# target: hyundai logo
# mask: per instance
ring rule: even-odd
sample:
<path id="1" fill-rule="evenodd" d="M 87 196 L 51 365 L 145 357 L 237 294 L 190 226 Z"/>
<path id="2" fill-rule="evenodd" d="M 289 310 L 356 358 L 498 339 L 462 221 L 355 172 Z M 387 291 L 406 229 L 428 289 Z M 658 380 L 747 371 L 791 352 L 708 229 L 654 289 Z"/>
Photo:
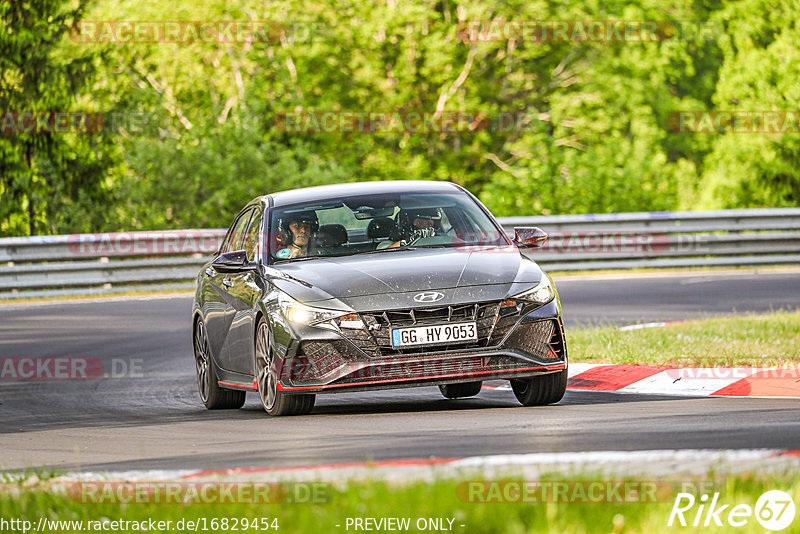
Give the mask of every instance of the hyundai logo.
<path id="1" fill-rule="evenodd" d="M 424 292 L 416 294 L 413 298 L 414 301 L 420 303 L 431 303 L 436 302 L 443 299 L 445 295 L 439 292 L 432 291 L 430 292 Z"/>

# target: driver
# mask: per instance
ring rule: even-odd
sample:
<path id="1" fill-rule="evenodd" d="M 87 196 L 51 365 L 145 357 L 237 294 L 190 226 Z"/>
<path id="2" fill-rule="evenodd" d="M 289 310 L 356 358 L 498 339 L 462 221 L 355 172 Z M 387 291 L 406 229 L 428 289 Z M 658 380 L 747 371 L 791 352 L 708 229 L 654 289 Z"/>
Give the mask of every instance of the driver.
<path id="1" fill-rule="evenodd" d="M 315 211 L 309 210 L 310 211 L 290 213 L 281 221 L 280 228 L 285 238 L 285 242 L 289 243 L 288 247 L 278 250 L 275 254 L 277 258 L 284 259 L 288 259 L 308 256 L 308 248 L 312 237 L 319 228 L 319 222 Z"/>
<path id="2" fill-rule="evenodd" d="M 422 238 L 427 237 L 432 237 L 441 232 L 441 222 L 442 216 L 439 208 L 420 208 L 411 210 L 403 210 L 398 214 L 396 228 L 391 237 L 396 241 L 389 245 L 380 246 L 377 248 L 392 248 L 410 245 Z"/>

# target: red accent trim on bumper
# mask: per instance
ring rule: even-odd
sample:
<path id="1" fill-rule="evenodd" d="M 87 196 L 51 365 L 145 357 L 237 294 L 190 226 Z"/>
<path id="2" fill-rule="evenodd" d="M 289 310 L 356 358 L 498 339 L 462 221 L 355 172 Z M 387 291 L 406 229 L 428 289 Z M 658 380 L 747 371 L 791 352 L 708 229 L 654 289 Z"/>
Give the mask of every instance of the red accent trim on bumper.
<path id="1" fill-rule="evenodd" d="M 248 386 L 237 384 L 220 381 L 218 381 L 218 385 L 220 385 L 237 388 L 249 390 L 257 390 L 257 386 L 255 380 L 253 386 Z"/>
<path id="2" fill-rule="evenodd" d="M 485 375 L 508 373 L 512 373 L 522 371 L 545 370 L 560 370 L 565 368 L 565 364 L 557 364 L 559 365 L 544 366 L 515 369 L 484 371 L 466 374 L 457 373 L 453 374 L 437 375 L 417 377 L 413 377 L 350 383 L 342 384 L 332 384 L 316 386 L 304 386 L 290 387 L 284 386 L 279 380 L 277 384 L 277 389 L 285 391 L 294 391 L 314 389 L 329 389 L 341 387 L 356 387 L 365 385 L 384 384 L 400 382 L 406 382 L 444 378 L 462 377 L 467 378 Z"/>

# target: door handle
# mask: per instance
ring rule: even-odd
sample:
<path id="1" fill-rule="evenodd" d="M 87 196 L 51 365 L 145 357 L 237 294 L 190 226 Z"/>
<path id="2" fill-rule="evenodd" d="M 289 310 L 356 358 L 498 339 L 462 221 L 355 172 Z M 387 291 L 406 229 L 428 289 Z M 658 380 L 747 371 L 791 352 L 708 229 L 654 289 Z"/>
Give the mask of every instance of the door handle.
<path id="1" fill-rule="evenodd" d="M 234 285 L 233 281 L 228 278 L 224 278 L 226 279 L 223 279 L 222 284 L 226 287 L 230 288 Z"/>
<path id="2" fill-rule="evenodd" d="M 215 272 L 213 268 L 209 267 L 205 269 L 205 274 L 210 277 L 214 275 Z"/>

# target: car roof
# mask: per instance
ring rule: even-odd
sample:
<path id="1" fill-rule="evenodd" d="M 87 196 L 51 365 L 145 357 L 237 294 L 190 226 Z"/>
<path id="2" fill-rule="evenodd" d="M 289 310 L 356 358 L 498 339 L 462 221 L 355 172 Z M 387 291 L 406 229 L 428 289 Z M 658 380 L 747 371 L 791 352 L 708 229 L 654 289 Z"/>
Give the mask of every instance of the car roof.
<path id="1" fill-rule="evenodd" d="M 266 195 L 262 199 L 271 199 L 272 206 L 280 207 L 311 200 L 325 200 L 366 194 L 397 193 L 435 193 L 461 191 L 460 187 L 453 183 L 441 181 L 406 180 L 400 181 L 379 181 L 344 183 L 309 187 L 279 192 Z"/>

